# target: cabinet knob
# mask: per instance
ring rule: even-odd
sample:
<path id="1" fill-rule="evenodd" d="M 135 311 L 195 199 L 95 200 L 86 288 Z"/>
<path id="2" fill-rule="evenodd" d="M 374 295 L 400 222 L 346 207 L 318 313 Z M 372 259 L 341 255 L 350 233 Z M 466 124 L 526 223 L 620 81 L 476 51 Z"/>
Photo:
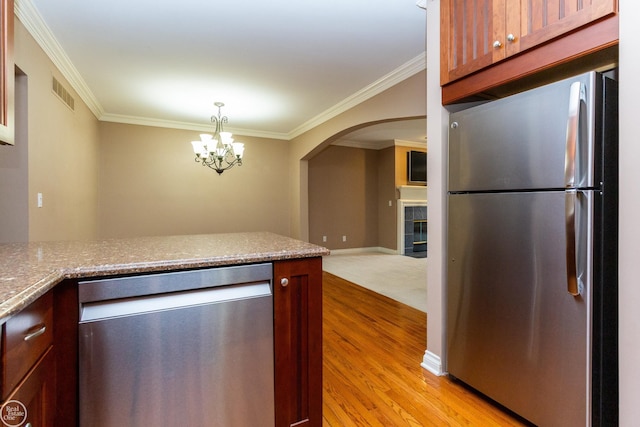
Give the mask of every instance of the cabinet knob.
<path id="1" fill-rule="evenodd" d="M 506 39 L 507 39 L 508 42 L 514 42 L 516 38 L 515 37 L 513 34 L 508 34 Z"/>
<path id="2" fill-rule="evenodd" d="M 288 278 L 282 278 L 280 282 L 281 286 L 283 287 L 287 287 L 289 283 L 289 282 Z"/>
<path id="3" fill-rule="evenodd" d="M 498 49 L 498 48 L 502 47 L 502 43 L 498 40 L 497 40 L 495 41 L 494 41 L 493 45 L 494 49 Z"/>

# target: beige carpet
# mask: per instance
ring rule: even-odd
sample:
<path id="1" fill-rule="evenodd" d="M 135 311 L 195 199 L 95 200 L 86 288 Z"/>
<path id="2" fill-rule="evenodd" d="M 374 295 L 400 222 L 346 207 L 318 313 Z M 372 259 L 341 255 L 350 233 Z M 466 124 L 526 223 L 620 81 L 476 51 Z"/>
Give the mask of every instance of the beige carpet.
<path id="1" fill-rule="evenodd" d="M 377 252 L 354 253 L 330 255 L 323 258 L 323 270 L 422 311 L 426 313 L 427 293 L 427 258 L 415 258 L 399 255 L 394 255 Z"/>

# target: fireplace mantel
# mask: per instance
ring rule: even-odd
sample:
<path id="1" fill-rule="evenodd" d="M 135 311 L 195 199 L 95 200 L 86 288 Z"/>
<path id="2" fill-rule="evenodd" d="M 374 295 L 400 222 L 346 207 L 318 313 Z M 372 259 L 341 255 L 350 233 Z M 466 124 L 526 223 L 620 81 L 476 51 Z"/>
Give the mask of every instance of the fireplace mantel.
<path id="1" fill-rule="evenodd" d="M 399 194 L 399 200 L 414 201 L 426 202 L 427 198 L 427 186 L 416 186 L 405 185 L 397 187 Z"/>

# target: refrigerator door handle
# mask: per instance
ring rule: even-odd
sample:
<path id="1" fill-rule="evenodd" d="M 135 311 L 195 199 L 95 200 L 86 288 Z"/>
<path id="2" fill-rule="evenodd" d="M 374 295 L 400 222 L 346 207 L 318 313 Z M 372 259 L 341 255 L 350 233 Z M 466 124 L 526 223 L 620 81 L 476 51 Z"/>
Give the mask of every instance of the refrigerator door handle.
<path id="1" fill-rule="evenodd" d="M 592 268 L 591 260 L 593 255 L 591 247 L 593 243 L 591 231 L 591 225 L 593 221 L 593 191 L 587 191 L 572 189 L 567 189 L 565 193 L 566 260 L 567 282 L 567 291 L 573 296 L 580 296 L 589 288 L 592 280 L 591 274 Z"/>
<path id="2" fill-rule="evenodd" d="M 577 243 L 576 236 L 576 217 L 577 191 L 572 189 L 565 192 L 565 222 L 566 244 L 566 259 L 567 281 L 567 290 L 571 295 L 576 296 L 580 295 L 580 290 L 578 285 L 577 268 L 578 261 L 576 255 L 577 252 L 576 247 Z"/>
<path id="3" fill-rule="evenodd" d="M 578 145 L 580 114 L 581 101 L 586 102 L 586 88 L 584 84 L 580 82 L 573 82 L 570 88 L 569 106 L 566 136 L 565 157 L 565 187 L 570 188 L 574 187 L 576 182 L 576 164 Z"/>

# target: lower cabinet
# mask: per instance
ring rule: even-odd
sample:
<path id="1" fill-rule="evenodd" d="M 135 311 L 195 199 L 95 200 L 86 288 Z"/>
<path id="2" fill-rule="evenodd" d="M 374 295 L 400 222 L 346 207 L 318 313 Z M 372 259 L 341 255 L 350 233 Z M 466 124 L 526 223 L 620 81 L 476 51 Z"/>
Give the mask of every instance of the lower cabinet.
<path id="1" fill-rule="evenodd" d="M 48 292 L 6 322 L 2 327 L 2 420 L 5 425 L 37 427 L 46 427 L 53 426 L 55 422 L 56 400 L 56 365 L 53 341 L 53 292 Z"/>
<path id="2" fill-rule="evenodd" d="M 49 427 L 54 425 L 56 408 L 55 379 L 55 361 L 53 348 L 50 347 L 25 378 L 16 388 L 7 399 L 2 411 L 2 416 L 7 421 L 6 425 L 12 425 L 30 427 Z"/>
<path id="3" fill-rule="evenodd" d="M 275 409 L 276 427 L 303 426 L 322 426 L 322 258 L 308 258 L 295 260 L 274 262 L 274 307 L 275 387 Z"/>

